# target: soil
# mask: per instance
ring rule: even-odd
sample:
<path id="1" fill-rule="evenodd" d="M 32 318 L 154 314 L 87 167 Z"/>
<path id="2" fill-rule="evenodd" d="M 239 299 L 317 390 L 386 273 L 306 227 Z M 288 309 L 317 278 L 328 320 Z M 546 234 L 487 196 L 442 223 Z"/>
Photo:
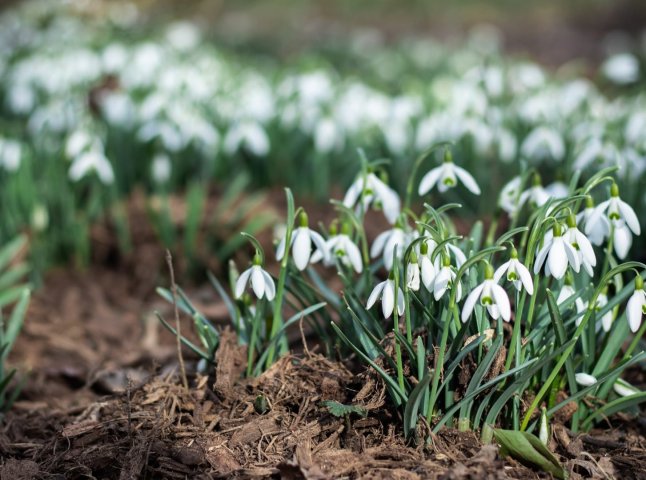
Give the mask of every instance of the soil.
<path id="1" fill-rule="evenodd" d="M 109 227 L 99 225 L 93 234 L 95 255 L 93 264 L 84 270 L 59 269 L 46 274 L 43 286 L 34 293 L 24 329 L 11 356 L 11 364 L 29 372 L 21 396 L 0 424 L 0 479 L 147 478 L 274 478 L 297 479 L 356 478 L 436 478 L 449 479 L 546 478 L 550 476 L 499 455 L 497 446 L 481 444 L 476 433 L 444 429 L 427 445 L 415 445 L 403 439 L 397 414 L 386 406 L 384 388 L 370 373 L 327 359 L 297 329 L 293 343 L 296 354 L 283 357 L 269 370 L 254 380 L 242 378 L 247 354 L 226 325 L 226 309 L 199 287 L 189 288 L 189 294 L 222 329 L 222 344 L 216 355 L 216 367 L 207 377 L 196 372 L 196 358 L 184 351 L 190 388 L 185 388 L 180 380 L 174 337 L 160 326 L 153 311 L 172 319 L 172 307 L 154 294 L 155 286 L 166 284 L 164 251 L 144 229 L 134 236 L 134 251 L 120 258 L 111 253 Z M 555 425 L 552 446 L 574 478 L 646 478 L 646 418 L 632 419 L 617 416 L 603 429 L 575 436 L 562 425 Z M 367 417 L 336 418 L 321 402 L 325 399 L 360 405 L 368 411 Z M 131 223 L 137 221 L 138 209 L 130 205 Z M 184 332 L 191 336 L 189 318 L 183 318 Z M 283 208 L 277 195 L 270 196 L 278 211 Z M 181 284 L 184 274 L 179 261 L 176 276 Z"/>

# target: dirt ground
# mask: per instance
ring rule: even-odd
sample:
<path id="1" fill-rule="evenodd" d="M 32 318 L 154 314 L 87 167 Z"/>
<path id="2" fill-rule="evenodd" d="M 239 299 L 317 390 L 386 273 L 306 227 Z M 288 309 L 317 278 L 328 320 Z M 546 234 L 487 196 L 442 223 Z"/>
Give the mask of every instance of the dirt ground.
<path id="1" fill-rule="evenodd" d="M 94 231 L 95 253 L 93 265 L 84 270 L 56 269 L 45 276 L 43 287 L 34 293 L 25 326 L 11 358 L 12 364 L 30 370 L 20 398 L 0 424 L 0 480 L 95 478 L 99 479 L 268 478 L 303 479 L 352 478 L 441 479 L 550 478 L 546 475 L 499 455 L 496 445 L 482 445 L 475 433 L 445 429 L 427 445 L 415 445 L 404 442 L 397 413 L 386 407 L 384 387 L 369 373 L 324 358 L 295 331 L 295 356 L 284 357 L 258 379 L 242 379 L 246 353 L 226 327 L 226 310 L 201 288 L 191 287 L 189 293 L 207 315 L 223 327 L 223 341 L 216 358 L 216 366 L 207 377 L 196 373 L 196 359 L 185 352 L 190 386 L 186 390 L 179 379 L 175 339 L 161 327 L 153 314 L 155 310 L 172 319 L 172 307 L 153 293 L 156 286 L 166 284 L 164 253 L 148 231 L 135 236 L 135 250 L 128 256 L 114 259 L 104 227 Z M 646 416 L 638 419 L 616 417 L 602 429 L 576 436 L 560 425 L 555 425 L 552 446 L 574 478 L 632 479 L 646 478 Z M 361 405 L 368 411 L 367 417 L 336 418 L 320 403 L 326 399 Z M 137 209 L 132 209 L 132 224 L 137 224 Z M 178 265 L 178 282 L 182 284 L 182 265 Z M 190 329 L 190 319 L 184 318 L 185 331 Z"/>

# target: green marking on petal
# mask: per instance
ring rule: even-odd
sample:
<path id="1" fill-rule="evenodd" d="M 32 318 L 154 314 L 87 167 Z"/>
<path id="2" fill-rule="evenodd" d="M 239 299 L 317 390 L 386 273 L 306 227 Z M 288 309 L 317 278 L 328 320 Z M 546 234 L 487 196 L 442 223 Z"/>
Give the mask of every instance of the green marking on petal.
<path id="1" fill-rule="evenodd" d="M 488 297 L 482 297 L 481 300 L 481 305 L 485 306 L 489 306 L 493 305 L 493 300 L 492 298 L 487 296 Z"/>

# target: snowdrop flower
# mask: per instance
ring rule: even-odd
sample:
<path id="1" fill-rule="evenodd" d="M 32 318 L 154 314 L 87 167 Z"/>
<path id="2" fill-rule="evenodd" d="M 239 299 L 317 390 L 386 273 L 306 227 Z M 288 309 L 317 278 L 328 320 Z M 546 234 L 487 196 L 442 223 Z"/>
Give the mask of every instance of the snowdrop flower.
<path id="1" fill-rule="evenodd" d="M 436 270 L 438 271 L 433 284 L 433 293 L 435 300 L 439 300 L 450 288 L 453 288 L 456 275 L 456 273 L 450 263 L 450 257 L 443 254 L 442 257 L 442 267 Z M 455 298 L 458 302 L 462 297 L 462 291 L 461 284 L 454 285 L 457 289 Z"/>
<path id="2" fill-rule="evenodd" d="M 626 316 L 631 330 L 634 334 L 639 330 L 642 321 L 642 317 L 646 312 L 646 293 L 644 290 L 644 285 L 643 280 L 639 275 L 635 279 L 635 290 L 634 292 L 628 301 L 626 308 Z"/>
<path id="3" fill-rule="evenodd" d="M 523 192 L 518 199 L 517 205 L 517 209 L 520 209 L 527 201 L 534 208 L 539 208 L 545 204 L 550 198 L 550 194 L 542 187 L 540 175 L 536 173 L 533 177 L 532 186 Z"/>
<path id="4" fill-rule="evenodd" d="M 293 232 L 290 244 L 295 265 L 301 272 L 305 269 L 310 261 L 312 253 L 312 242 L 322 252 L 324 252 L 324 259 L 327 260 L 325 241 L 321 235 L 317 232 L 308 228 L 308 215 L 302 212 L 299 219 L 299 227 Z M 283 237 L 278 246 L 276 256 L 278 261 L 282 260 L 286 252 L 285 237 Z"/>
<path id="5" fill-rule="evenodd" d="M 518 252 L 514 247 L 511 252 L 510 260 L 503 264 L 495 271 L 494 276 L 495 283 L 498 283 L 504 274 L 507 280 L 513 283 L 517 290 L 520 291 L 524 287 L 529 295 L 533 295 L 533 282 L 529 271 L 518 259 Z"/>
<path id="6" fill-rule="evenodd" d="M 91 150 L 82 153 L 74 159 L 69 171 L 69 178 L 73 181 L 78 181 L 92 171 L 96 172 L 99 179 L 103 184 L 111 184 L 114 180 L 114 173 L 111 165 L 109 161 L 105 156 L 102 151 L 96 150 Z"/>
<path id="7" fill-rule="evenodd" d="M 417 256 L 415 252 L 413 251 L 410 256 L 409 262 L 406 267 L 406 282 L 407 288 L 414 291 L 418 291 L 420 288 L 420 268 Z"/>
<path id="8" fill-rule="evenodd" d="M 397 290 L 397 294 L 395 294 L 395 283 L 393 270 L 391 271 L 387 280 L 380 283 L 374 288 L 369 297 L 365 308 L 370 309 L 381 296 L 382 303 L 382 312 L 385 319 L 389 318 L 392 314 L 395 307 L 395 295 L 397 298 L 397 313 L 401 316 L 404 312 L 405 308 L 404 301 L 404 295 L 400 287 Z"/>
<path id="9" fill-rule="evenodd" d="M 170 158 L 165 154 L 161 153 L 154 156 L 152 164 L 151 169 L 153 180 L 158 184 L 165 184 L 169 180 L 171 172 L 171 163 Z"/>
<path id="10" fill-rule="evenodd" d="M 355 181 L 348 190 L 344 198 L 343 203 L 346 207 L 351 208 L 356 205 L 358 201 L 363 201 L 363 208 L 366 209 L 371 203 L 376 206 L 383 208 L 384 215 L 391 224 L 395 223 L 400 212 L 400 199 L 396 192 L 380 179 L 373 173 L 373 172 L 369 171 L 364 175 L 359 175 Z"/>
<path id="11" fill-rule="evenodd" d="M 575 376 L 576 383 L 585 387 L 593 385 L 597 383 L 597 378 L 589 374 L 580 372 L 581 373 L 576 373 Z"/>
<path id="12" fill-rule="evenodd" d="M 310 262 L 315 263 L 326 257 L 328 261 L 323 263 L 327 266 L 333 265 L 334 257 L 338 257 L 343 264 L 354 269 L 357 273 L 361 273 L 363 269 L 363 264 L 361 254 L 358 248 L 350 237 L 350 227 L 347 223 L 342 226 L 342 234 L 337 233 L 336 224 L 331 229 L 330 236 L 325 242 L 325 253 L 318 249 L 311 255 Z"/>
<path id="13" fill-rule="evenodd" d="M 632 385 L 622 379 L 618 379 L 613 385 L 613 389 L 619 396 L 625 397 L 641 393 L 641 391 Z"/>
<path id="14" fill-rule="evenodd" d="M 503 187 L 499 196 L 498 202 L 498 206 L 513 217 L 520 208 L 520 198 L 521 178 L 520 176 L 516 176 Z"/>
<path id="15" fill-rule="evenodd" d="M 375 258 L 382 254 L 384 265 L 387 270 L 391 270 L 393 265 L 393 255 L 394 253 L 399 260 L 408 244 L 408 236 L 403 229 L 400 221 L 398 221 L 393 228 L 381 233 L 375 238 L 370 251 L 371 258 Z"/>
<path id="16" fill-rule="evenodd" d="M 566 241 L 562 235 L 562 230 L 561 225 L 557 223 L 552 229 L 552 235 L 546 234 L 543 247 L 538 251 L 534 268 L 534 273 L 538 274 L 544 263 L 546 275 L 551 275 L 557 279 L 561 279 L 565 274 L 567 270 L 568 264 L 572 266 L 573 270 L 578 273 L 580 269 L 580 261 L 578 253 L 570 243 Z"/>
<path id="17" fill-rule="evenodd" d="M 607 59 L 602 65 L 601 70 L 604 76 L 614 83 L 623 85 L 633 83 L 639 79 L 639 61 L 635 56 L 629 53 L 622 53 L 620 54 L 616 54 Z"/>
<path id="18" fill-rule="evenodd" d="M 420 248 L 420 261 L 421 279 L 422 283 L 428 291 L 432 293 L 435 280 L 436 276 L 436 270 L 432 261 L 431 260 L 431 253 L 429 250 L 429 246 L 427 242 L 423 242 Z"/>
<path id="19" fill-rule="evenodd" d="M 526 137 L 521 146 L 521 152 L 524 156 L 533 160 L 543 160 L 550 159 L 557 160 L 562 160 L 565 155 L 565 145 L 562 136 L 556 130 L 543 126 L 536 128 Z"/>
<path id="20" fill-rule="evenodd" d="M 482 307 L 486 307 L 488 312 L 492 318 L 496 319 L 500 317 L 505 321 L 509 322 L 511 317 L 511 308 L 509 299 L 505 290 L 495 281 L 493 267 L 488 263 L 486 263 L 485 270 L 485 280 L 472 291 L 467 298 L 463 307 L 461 315 L 462 323 L 466 322 L 473 312 L 477 300 Z"/>
<path id="21" fill-rule="evenodd" d="M 580 263 L 591 277 L 594 275 L 593 269 L 596 265 L 596 256 L 589 240 L 577 227 L 576 219 L 574 215 L 570 214 L 567 220 L 568 228 L 564 235 L 567 241 L 574 249 L 577 253 Z"/>
<path id="22" fill-rule="evenodd" d="M 575 295 L 576 293 L 571 283 L 571 279 L 568 275 L 565 280 L 565 283 L 561 289 L 558 297 L 556 301 L 557 305 L 560 305 L 571 297 Z M 585 311 L 586 305 L 580 297 L 575 298 L 575 305 L 577 313 L 579 314 Z M 582 317 L 578 317 L 576 321 L 576 327 L 582 322 Z"/>
<path id="23" fill-rule="evenodd" d="M 248 283 L 250 283 L 253 291 L 258 299 L 266 298 L 270 302 L 275 296 L 275 285 L 272 278 L 262 267 L 261 256 L 257 254 L 254 258 L 253 265 L 241 274 L 236 282 L 235 293 L 236 298 L 241 298 Z"/>
<path id="24" fill-rule="evenodd" d="M 9 139 L 4 140 L 0 137 L 0 166 L 4 168 L 6 171 L 15 172 L 20 167 L 22 155 L 22 149 L 21 144 L 17 141 Z"/>
<path id="25" fill-rule="evenodd" d="M 603 202 L 596 207 L 588 219 L 586 226 L 586 234 L 592 231 L 593 227 L 600 221 L 599 219 L 605 212 L 607 217 L 614 226 L 614 243 L 616 255 L 621 259 L 625 258 L 632 243 L 632 234 L 640 235 L 641 231 L 638 219 L 632 207 L 622 200 L 619 196 L 619 189 L 615 182 L 611 187 L 611 198 Z"/>
<path id="26" fill-rule="evenodd" d="M 576 218 L 577 224 L 582 224 L 586 234 L 591 243 L 598 246 L 602 245 L 604 241 L 610 234 L 610 224 L 607 218 L 603 215 L 592 217 L 592 215 L 595 209 L 593 200 L 589 195 L 586 200 L 586 205 L 585 209 L 577 214 Z"/>
<path id="27" fill-rule="evenodd" d="M 603 315 L 603 316 L 597 323 L 597 329 L 598 331 L 600 326 L 605 332 L 609 332 L 612 326 L 613 321 L 614 317 L 612 309 Z M 598 295 L 596 302 L 595 310 L 598 312 L 608 303 L 607 293 L 603 292 Z"/>
<path id="28" fill-rule="evenodd" d="M 271 146 L 269 138 L 263 127 L 259 123 L 252 121 L 243 121 L 232 126 L 227 133 L 224 142 L 224 149 L 231 156 L 240 149 L 243 144 L 250 152 L 256 156 L 262 157 L 268 154 Z"/>
<path id="29" fill-rule="evenodd" d="M 418 191 L 419 195 L 424 195 L 432 189 L 437 183 L 439 192 L 444 192 L 451 188 L 455 187 L 458 183 L 458 179 L 464 184 L 466 188 L 474 194 L 479 195 L 481 191 L 472 175 L 464 169 L 455 165 L 453 162 L 451 153 L 448 149 L 445 153 L 443 164 L 434 168 L 424 175 L 420 183 Z"/>
<path id="30" fill-rule="evenodd" d="M 560 181 L 555 181 L 545 187 L 545 192 L 550 196 L 558 199 L 567 197 L 569 192 L 568 186 L 564 183 Z"/>

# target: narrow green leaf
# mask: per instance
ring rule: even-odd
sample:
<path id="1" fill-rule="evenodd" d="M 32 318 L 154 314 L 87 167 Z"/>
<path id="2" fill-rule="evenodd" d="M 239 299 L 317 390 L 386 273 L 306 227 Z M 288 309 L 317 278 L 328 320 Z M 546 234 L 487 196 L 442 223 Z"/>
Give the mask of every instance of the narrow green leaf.
<path id="1" fill-rule="evenodd" d="M 503 449 L 507 452 L 514 458 L 522 463 L 531 465 L 540 468 L 544 471 L 551 474 L 560 479 L 566 479 L 568 476 L 567 472 L 548 448 L 536 437 L 528 432 L 524 432 L 508 430 L 494 429 L 494 436 Z"/>
<path id="2" fill-rule="evenodd" d="M 409 438 L 416 426 L 418 417 L 420 404 L 424 396 L 428 389 L 432 377 L 427 370 L 423 377 L 415 387 L 411 393 L 405 407 L 404 416 L 404 434 L 406 438 Z"/>

